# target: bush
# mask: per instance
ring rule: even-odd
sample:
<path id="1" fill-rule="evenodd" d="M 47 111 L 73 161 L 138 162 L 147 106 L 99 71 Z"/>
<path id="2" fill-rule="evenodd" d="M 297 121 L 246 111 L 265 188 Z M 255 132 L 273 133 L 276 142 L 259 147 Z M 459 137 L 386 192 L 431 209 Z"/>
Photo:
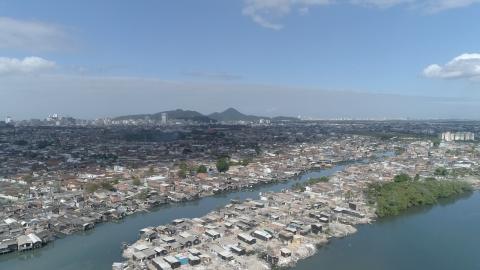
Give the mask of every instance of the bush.
<path id="1" fill-rule="evenodd" d="M 216 167 L 219 172 L 224 172 L 228 171 L 228 170 L 230 166 L 229 162 L 227 158 L 220 158 L 216 163 Z"/>
<path id="2" fill-rule="evenodd" d="M 109 181 L 105 181 L 101 183 L 101 187 L 106 190 L 113 190 L 114 188 L 112 184 L 113 183 L 107 182 Z"/>
<path id="3" fill-rule="evenodd" d="M 404 173 L 397 175 L 394 177 L 394 182 L 407 182 L 412 180 L 410 176 Z"/>
<path id="4" fill-rule="evenodd" d="M 240 163 L 242 166 L 246 166 L 252 161 L 249 159 L 244 159 L 243 160 L 242 159 Z"/>
<path id="5" fill-rule="evenodd" d="M 447 176 L 448 174 L 448 173 L 447 169 L 442 167 L 439 167 L 435 169 L 434 174 L 434 175 L 439 176 Z"/>
<path id="6" fill-rule="evenodd" d="M 205 165 L 201 165 L 197 167 L 196 172 L 199 173 L 207 173 L 207 167 Z"/>
<path id="7" fill-rule="evenodd" d="M 87 187 L 85 188 L 88 193 L 94 193 L 97 189 L 98 191 L 99 186 L 97 184 L 93 183 L 89 183 L 85 186 Z"/>
<path id="8" fill-rule="evenodd" d="M 141 184 L 141 183 L 140 179 L 136 177 L 136 178 L 133 179 L 133 185 L 138 186 L 142 185 Z"/>

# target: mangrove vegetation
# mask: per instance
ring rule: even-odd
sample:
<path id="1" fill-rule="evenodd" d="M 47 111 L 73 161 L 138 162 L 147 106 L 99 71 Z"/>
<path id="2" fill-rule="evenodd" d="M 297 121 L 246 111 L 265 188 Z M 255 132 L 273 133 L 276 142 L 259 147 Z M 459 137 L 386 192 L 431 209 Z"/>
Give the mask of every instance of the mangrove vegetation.
<path id="1" fill-rule="evenodd" d="M 394 177 L 394 181 L 387 183 L 374 183 L 369 186 L 368 193 L 369 202 L 377 205 L 377 215 L 380 217 L 392 216 L 397 215 L 403 211 L 414 206 L 431 205 L 437 203 L 439 199 L 448 198 L 473 191 L 471 184 L 462 181 L 452 180 L 438 180 L 434 178 L 428 178 L 424 179 L 412 178 L 405 174 L 401 174 Z"/>

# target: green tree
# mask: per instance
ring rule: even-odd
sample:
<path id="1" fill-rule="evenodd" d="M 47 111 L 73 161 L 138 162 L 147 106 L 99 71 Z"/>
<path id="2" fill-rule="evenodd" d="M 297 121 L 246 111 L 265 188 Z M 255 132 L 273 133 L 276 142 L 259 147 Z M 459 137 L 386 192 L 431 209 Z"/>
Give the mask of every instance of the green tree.
<path id="1" fill-rule="evenodd" d="M 438 147 L 440 145 L 441 141 L 439 138 L 434 138 L 430 141 L 432 141 L 434 147 Z"/>
<path id="2" fill-rule="evenodd" d="M 30 186 L 33 182 L 33 176 L 30 172 L 30 174 L 25 175 L 23 178 L 24 181 Z"/>
<path id="3" fill-rule="evenodd" d="M 296 183 L 294 184 L 293 184 L 291 188 L 292 188 L 292 190 L 303 192 L 307 189 L 306 188 L 305 185 L 304 185 L 300 183 Z"/>
<path id="4" fill-rule="evenodd" d="M 187 172 L 185 170 L 181 169 L 179 171 L 178 169 L 177 176 L 181 178 L 186 178 L 187 174 Z"/>
<path id="5" fill-rule="evenodd" d="M 143 190 L 137 194 L 136 197 L 141 200 L 146 200 L 149 196 L 149 194 L 147 190 Z"/>
<path id="6" fill-rule="evenodd" d="M 133 180 L 133 185 L 138 186 L 142 185 L 141 184 L 141 182 L 139 178 L 137 177 L 136 176 Z"/>
<path id="7" fill-rule="evenodd" d="M 242 166 L 246 166 L 252 161 L 249 159 L 244 159 L 242 161 L 241 159 L 241 164 Z"/>
<path id="8" fill-rule="evenodd" d="M 207 173 L 207 167 L 204 165 L 199 165 L 196 170 L 197 173 Z"/>
<path id="9" fill-rule="evenodd" d="M 408 174 L 402 173 L 403 174 L 396 175 L 394 178 L 394 182 L 405 182 L 410 181 L 412 180 L 410 176 Z"/>
<path id="10" fill-rule="evenodd" d="M 224 157 L 225 158 L 222 158 L 218 159 L 216 163 L 216 167 L 219 172 L 224 172 L 228 171 L 228 170 L 230 166 L 228 159 Z"/>
<path id="11" fill-rule="evenodd" d="M 105 181 L 101 183 L 101 187 L 106 190 L 112 190 L 114 189 L 112 183 L 108 182 L 109 181 Z"/>
<path id="12" fill-rule="evenodd" d="M 95 183 L 87 183 L 86 186 L 86 188 L 85 188 L 88 193 L 93 193 L 98 190 L 99 186 Z"/>
<path id="13" fill-rule="evenodd" d="M 349 201 L 354 197 L 354 193 L 350 190 L 348 190 L 345 194 L 345 198 L 348 202 Z"/>
<path id="14" fill-rule="evenodd" d="M 186 171 L 188 170 L 188 166 L 186 162 L 181 162 L 179 166 L 180 169 Z"/>
<path id="15" fill-rule="evenodd" d="M 262 149 L 259 147 L 261 146 L 255 145 L 254 149 L 256 153 L 256 155 L 260 155 L 262 153 Z"/>
<path id="16" fill-rule="evenodd" d="M 439 176 L 447 176 L 448 174 L 448 172 L 446 168 L 442 167 L 439 167 L 435 169 L 434 174 L 434 175 Z"/>
<path id="17" fill-rule="evenodd" d="M 188 164 L 187 166 L 186 162 L 181 162 L 179 166 L 179 172 L 178 170 L 177 175 L 181 178 L 185 178 L 187 176 L 188 168 Z"/>

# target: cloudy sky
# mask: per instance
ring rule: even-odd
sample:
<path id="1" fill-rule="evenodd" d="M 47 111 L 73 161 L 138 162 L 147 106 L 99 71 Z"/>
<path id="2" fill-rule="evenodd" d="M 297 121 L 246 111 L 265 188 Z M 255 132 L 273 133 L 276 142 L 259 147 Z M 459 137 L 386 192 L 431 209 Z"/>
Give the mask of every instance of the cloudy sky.
<path id="1" fill-rule="evenodd" d="M 178 108 L 194 109 L 204 113 L 235 107 L 247 113 L 325 118 L 339 117 L 374 118 L 480 118 L 480 0 L 218 0 L 132 1 L 122 0 L 44 1 L 0 0 L 0 119 L 10 114 L 14 119 L 41 118 L 53 113 L 83 118 L 91 118 L 136 113 L 146 113 Z"/>

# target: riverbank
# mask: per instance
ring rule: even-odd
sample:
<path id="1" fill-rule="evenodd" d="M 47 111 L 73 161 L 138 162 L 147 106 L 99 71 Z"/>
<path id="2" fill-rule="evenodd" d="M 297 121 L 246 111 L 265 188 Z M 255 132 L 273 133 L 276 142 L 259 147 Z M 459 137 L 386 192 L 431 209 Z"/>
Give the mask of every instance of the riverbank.
<path id="1" fill-rule="evenodd" d="M 159 206 L 190 201 L 228 192 L 252 189 L 268 183 L 274 185 L 313 167 L 326 166 L 342 160 L 351 160 L 372 157 L 379 152 L 390 148 L 371 138 L 348 138 L 319 140 L 314 143 L 301 143 L 288 145 L 277 149 L 278 145 L 265 148 L 265 152 L 256 155 L 254 159 L 231 167 L 227 172 L 219 172 L 211 156 L 207 155 L 199 159 L 178 162 L 173 160 L 168 162 L 134 169 L 120 166 L 106 168 L 90 173 L 85 172 L 54 180 L 42 181 L 31 179 L 28 183 L 22 180 L 8 179 L 1 179 L 2 190 L 11 186 L 20 186 L 24 191 L 14 189 L 8 192 L 17 192 L 17 199 L 6 206 L 0 212 L 0 254 L 19 250 L 28 251 L 43 247 L 58 237 L 91 230 L 103 223 L 111 221 L 117 222 L 136 213 L 147 212 Z M 243 155 L 233 155 L 232 164 L 238 164 L 237 159 Z M 207 167 L 207 172 L 193 170 L 193 168 Z"/>
<path id="2" fill-rule="evenodd" d="M 340 207 L 338 203 L 332 205 L 333 201 L 323 201 L 322 205 L 318 203 L 320 196 L 310 193 L 289 192 L 265 194 L 257 201 L 248 200 L 242 203 L 238 202 L 212 212 L 202 217 L 191 219 L 178 219 L 167 225 L 146 228 L 140 231 L 141 239 L 124 250 L 123 256 L 129 260 L 127 264 L 116 263 L 114 269 L 165 269 L 161 266 L 169 267 L 161 257 L 171 254 L 176 254 L 167 258 L 175 263 L 184 265 L 183 269 L 188 269 L 200 263 L 208 269 L 216 269 L 221 266 L 225 269 L 253 269 L 293 267 L 297 262 L 315 254 L 317 249 L 329 243 L 330 239 L 342 238 L 357 232 L 355 225 L 370 223 L 375 219 L 375 209 L 370 209 L 366 205 L 358 209 L 349 205 L 350 209 Z"/>
<path id="3" fill-rule="evenodd" d="M 191 219 L 208 215 L 211 211 L 227 204 L 233 199 L 238 202 L 249 198 L 257 198 L 259 192 L 274 191 L 283 195 L 282 191 L 296 182 L 282 182 L 252 191 L 248 189 L 240 192 L 218 194 L 195 201 L 161 206 L 159 212 L 153 211 L 151 213 L 135 215 L 118 223 L 106 223 L 100 226 L 95 230 L 88 232 L 89 236 L 74 236 L 63 239 L 50 246 L 54 251 L 46 252 L 37 257 L 38 253 L 27 260 L 22 261 L 20 257 L 29 256 L 27 252 L 20 256 L 14 256 L 15 261 L 3 260 L 0 256 L 0 266 L 9 269 L 66 269 L 70 270 L 91 269 L 110 269 L 113 261 L 121 261 L 120 243 L 132 243 L 138 240 L 138 231 L 154 224 L 163 224 L 167 226 L 175 219 Z M 309 209 L 305 211 L 317 210 L 322 214 L 322 207 L 326 207 L 324 212 L 334 219 L 325 227 L 325 235 L 337 231 L 334 224 L 339 223 L 346 225 L 356 224 L 346 218 L 353 213 L 347 210 L 354 206 L 361 213 L 368 208 L 362 191 L 372 181 L 380 181 L 387 182 L 393 179 L 394 172 L 403 171 L 407 168 L 412 168 L 410 175 L 417 173 L 413 168 L 422 168 L 424 174 L 428 174 L 432 166 L 423 159 L 414 160 L 416 166 L 405 166 L 410 160 L 410 156 L 400 156 L 377 162 L 360 163 L 346 167 L 324 170 L 316 175 L 309 173 L 301 177 L 303 182 L 310 178 L 316 178 L 326 175 L 333 175 L 327 183 L 323 183 L 305 188 L 305 192 L 297 193 L 302 196 L 319 196 L 319 200 L 323 201 L 327 200 L 332 205 Z M 284 222 L 271 219 L 267 216 L 262 216 L 268 218 L 268 222 L 276 222 L 287 226 L 294 220 L 288 220 Z M 315 242 L 307 240 L 308 250 L 315 246 Z M 302 253 L 299 249 L 298 253 L 293 252 L 292 257 L 301 258 Z M 314 223 L 320 223 L 321 216 L 313 215 L 312 219 L 319 219 Z M 298 207 L 292 207 L 291 212 L 303 209 Z M 288 211 L 283 217 L 294 216 Z M 284 206 L 280 205 L 274 210 L 278 211 Z M 212 257 L 218 260 L 218 256 L 214 252 Z M 209 267 L 211 265 L 203 265 L 199 268 Z M 352 202 L 356 205 L 350 206 L 348 202 Z M 331 224 L 333 230 L 328 230 Z M 295 204 L 295 199 L 290 201 Z M 345 235 L 340 233 L 335 236 Z M 252 209 L 248 208 L 247 213 Z M 425 164 L 420 163 L 424 160 Z"/>
<path id="4" fill-rule="evenodd" d="M 178 219 L 168 224 L 145 228 L 140 231 L 140 239 L 134 244 L 127 247 L 123 254 L 128 262 L 115 264 L 115 269 L 163 269 L 181 264 L 186 270 L 198 264 L 207 269 L 255 269 L 285 267 L 291 267 L 299 261 L 315 254 L 317 248 L 327 243 L 330 239 L 339 238 L 355 233 L 355 225 L 370 223 L 377 219 L 377 208 L 368 202 L 368 197 L 365 192 L 372 183 L 379 183 L 386 186 L 396 183 L 398 176 L 379 182 L 368 175 L 375 172 L 372 168 L 386 166 L 384 162 L 353 165 L 336 174 L 327 181 L 305 181 L 312 185 L 306 185 L 296 191 L 290 191 L 262 194 L 259 200 L 248 200 L 244 202 L 236 202 L 202 216 Z M 423 188 L 430 187 L 436 198 L 457 194 L 456 185 L 446 181 L 437 185 L 427 182 Z M 392 160 L 390 171 L 397 171 L 402 165 Z M 461 184 L 458 191 L 466 191 Z M 453 191 L 444 189 L 451 186 Z M 413 186 L 418 186 L 420 181 Z M 399 193 L 392 196 L 402 195 Z"/>
<path id="5" fill-rule="evenodd" d="M 48 231 L 32 232 L 25 236 L 25 248 L 20 249 L 20 245 L 17 239 L 13 239 L 9 242 L 3 241 L 0 247 L 0 255 L 18 252 L 29 252 L 43 247 L 61 238 L 67 237 L 73 234 L 92 230 L 100 224 L 108 222 L 118 222 L 126 217 L 140 213 L 148 212 L 156 208 L 170 204 L 181 203 L 198 200 L 210 196 L 232 192 L 255 189 L 264 186 L 273 185 L 291 180 L 296 179 L 312 170 L 319 170 L 318 166 L 312 167 L 300 166 L 293 170 L 290 170 L 288 174 L 283 172 L 276 175 L 282 175 L 281 177 L 258 179 L 254 181 L 242 182 L 238 182 L 213 189 L 209 191 L 205 191 L 199 190 L 195 196 L 182 197 L 181 199 L 176 199 L 172 197 L 166 197 L 161 200 L 157 200 L 147 199 L 145 203 L 134 208 L 128 207 L 119 207 L 123 210 L 113 209 L 106 209 L 105 214 L 93 216 L 87 220 L 85 219 L 77 220 L 78 226 L 70 227 L 55 225 L 56 227 L 51 226 L 52 229 Z M 354 160 L 347 160 L 334 163 L 329 166 L 336 166 L 336 164 L 348 164 Z M 17 221 L 13 218 L 11 222 L 15 223 Z M 97 211 L 92 211 L 93 215 Z"/>
<path id="6" fill-rule="evenodd" d="M 366 206 L 353 211 L 354 206 L 323 198 L 317 193 L 304 193 L 285 191 L 286 192 L 262 194 L 260 200 L 247 200 L 243 202 L 236 202 L 211 212 L 204 216 L 191 219 L 186 218 L 173 220 L 170 224 L 144 228 L 140 232 L 140 240 L 125 249 L 123 256 L 129 260 L 127 264 L 115 264 L 115 269 L 165 269 L 161 266 L 167 258 L 172 268 L 178 263 L 184 265 L 184 270 L 199 264 L 208 269 L 257 269 L 292 266 L 298 261 L 313 255 L 317 247 L 325 244 L 331 238 L 348 236 L 356 231 L 354 225 L 369 223 L 374 216 L 374 210 Z"/>
<path id="7" fill-rule="evenodd" d="M 476 191 L 466 196 L 461 196 L 454 199 L 440 200 L 437 205 L 412 208 L 399 215 L 380 219 L 371 224 L 358 226 L 358 232 L 345 238 L 339 239 L 333 239 L 326 245 L 318 249 L 316 254 L 299 262 L 292 270 L 308 270 L 312 269 L 321 270 L 349 270 L 353 269 L 362 270 L 378 269 L 401 270 L 423 270 L 427 269 L 446 270 L 456 269 L 469 270 L 478 270 L 480 265 L 480 258 L 478 254 L 478 243 L 480 239 L 480 217 L 478 209 L 480 202 L 480 192 Z"/>
<path id="8" fill-rule="evenodd" d="M 249 189 L 213 195 L 199 200 L 169 204 L 153 208 L 149 213 L 141 212 L 130 216 L 117 222 L 100 224 L 93 230 L 73 234 L 67 237 L 59 239 L 43 248 L 27 252 L 5 254 L 0 257 L 0 268 L 12 270 L 45 270 L 50 269 L 83 270 L 111 269 L 112 261 L 122 261 L 121 252 L 122 243 L 132 243 L 138 240 L 138 234 L 139 230 L 153 224 L 166 224 L 175 219 L 188 217 L 192 218 L 202 215 L 227 204 L 232 200 L 244 200 L 248 198 L 258 198 L 259 192 L 264 193 L 270 191 L 278 192 L 290 188 L 293 184 L 303 182 L 311 178 L 330 176 L 336 172 L 343 170 L 345 166 L 341 165 L 331 168 L 312 171 L 294 178 L 290 181 L 273 184 L 262 185 L 253 190 Z"/>
<path id="9" fill-rule="evenodd" d="M 211 212 L 202 217 L 177 219 L 168 224 L 140 229 L 140 240 L 125 249 L 123 254 L 128 260 L 128 264 L 118 263 L 114 264 L 115 269 L 164 269 L 162 265 L 168 259 L 170 266 L 174 267 L 179 263 L 186 266 L 199 264 L 209 269 L 215 269 L 221 267 L 231 269 L 254 269 L 292 266 L 298 261 L 314 254 L 317 246 L 325 244 L 331 237 L 344 237 L 357 231 L 353 225 L 371 222 L 375 216 L 375 209 L 365 203 L 362 196 L 361 188 L 357 189 L 352 199 L 345 199 L 351 190 L 337 187 L 344 179 L 335 175 L 329 182 L 324 178 L 320 181 L 305 181 L 306 185 L 298 192 L 288 191 L 263 194 L 259 200 L 236 201 L 224 207 Z M 356 186 L 360 187 L 364 184 L 356 183 L 352 187 Z"/>

